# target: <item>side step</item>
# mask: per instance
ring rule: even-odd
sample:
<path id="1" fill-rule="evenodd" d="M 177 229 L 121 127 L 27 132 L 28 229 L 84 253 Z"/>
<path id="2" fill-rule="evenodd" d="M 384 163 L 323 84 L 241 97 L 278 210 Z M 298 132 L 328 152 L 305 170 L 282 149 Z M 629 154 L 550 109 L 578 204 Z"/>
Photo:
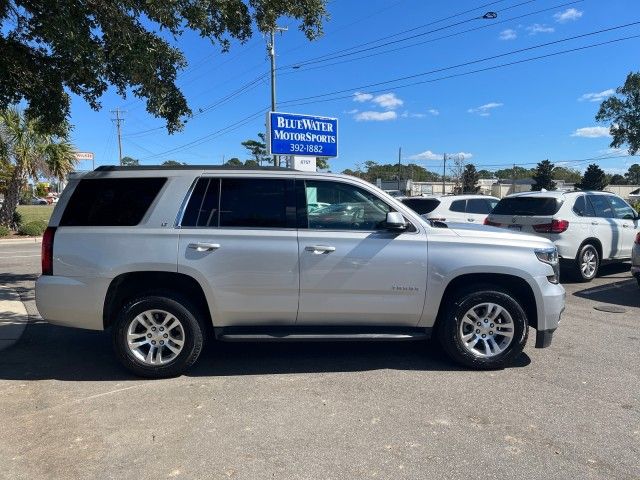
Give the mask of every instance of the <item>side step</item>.
<path id="1" fill-rule="evenodd" d="M 242 327 L 220 327 L 214 328 L 216 339 L 227 342 L 304 342 L 345 341 L 349 342 L 362 341 L 401 341 L 424 340 L 431 338 L 431 328 L 393 327 L 301 327 L 297 326 L 287 327 L 258 327 L 244 326 Z"/>

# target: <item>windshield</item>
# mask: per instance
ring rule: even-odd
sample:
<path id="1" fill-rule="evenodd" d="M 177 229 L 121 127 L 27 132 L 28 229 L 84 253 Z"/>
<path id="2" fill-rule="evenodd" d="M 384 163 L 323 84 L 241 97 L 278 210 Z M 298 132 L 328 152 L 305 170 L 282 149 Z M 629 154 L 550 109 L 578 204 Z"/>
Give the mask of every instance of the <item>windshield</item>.
<path id="1" fill-rule="evenodd" d="M 492 213 L 496 215 L 540 216 L 548 216 L 556 214 L 563 203 L 558 201 L 555 197 L 512 197 L 510 198 L 505 198 L 499 201 Z"/>

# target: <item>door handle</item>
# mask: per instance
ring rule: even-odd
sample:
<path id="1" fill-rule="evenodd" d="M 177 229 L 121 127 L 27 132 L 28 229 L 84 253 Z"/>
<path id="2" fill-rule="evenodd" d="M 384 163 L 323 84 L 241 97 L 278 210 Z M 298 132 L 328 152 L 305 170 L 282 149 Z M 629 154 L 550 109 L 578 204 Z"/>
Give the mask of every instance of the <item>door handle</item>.
<path id="1" fill-rule="evenodd" d="M 594 221 L 593 222 L 592 220 L 591 225 L 599 225 L 599 223 Z"/>
<path id="2" fill-rule="evenodd" d="M 624 229 L 625 228 L 629 228 L 629 225 L 625 223 L 625 224 L 622 225 Z"/>
<path id="3" fill-rule="evenodd" d="M 467 220 L 468 222 L 472 222 L 475 220 L 472 218 L 468 218 Z"/>
<path id="4" fill-rule="evenodd" d="M 327 254 L 335 251 L 337 249 L 336 248 L 332 246 L 320 245 L 315 245 L 311 246 L 306 246 L 304 250 L 312 252 L 317 255 L 323 254 Z"/>
<path id="5" fill-rule="evenodd" d="M 209 251 L 213 251 L 218 249 L 220 248 L 220 244 L 211 243 L 198 242 L 194 243 L 189 243 L 187 248 L 194 249 L 199 252 Z"/>

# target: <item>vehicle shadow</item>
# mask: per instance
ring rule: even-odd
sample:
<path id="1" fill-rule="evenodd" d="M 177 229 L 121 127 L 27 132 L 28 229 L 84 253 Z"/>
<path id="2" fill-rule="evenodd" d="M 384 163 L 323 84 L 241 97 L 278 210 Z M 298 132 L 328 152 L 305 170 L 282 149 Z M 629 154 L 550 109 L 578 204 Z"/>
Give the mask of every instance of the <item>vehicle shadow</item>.
<path id="1" fill-rule="evenodd" d="M 353 372 L 383 369 L 438 371 L 464 370 L 448 360 L 435 342 L 360 342 L 290 343 L 226 343 L 211 341 L 204 350 L 198 362 L 186 375 L 191 377 L 340 372 Z M 0 353 L 0 380 L 34 380 L 53 379 L 65 381 L 139 380 L 120 365 L 112 352 L 110 336 L 106 333 L 54 326 L 43 322 L 29 324 L 23 336 L 17 344 Z M 530 364 L 530 359 L 524 352 L 516 361 L 513 367 L 523 367 Z"/>
<path id="2" fill-rule="evenodd" d="M 577 291 L 573 295 L 577 297 L 591 300 L 596 302 L 631 307 L 636 307 L 640 308 L 640 291 L 637 280 L 624 276 L 618 281 L 604 285 L 596 286 Z M 610 278 L 618 278 L 616 277 L 607 277 Z"/>
<path id="3" fill-rule="evenodd" d="M 598 276 L 599 278 L 627 280 L 631 278 L 630 272 L 631 264 L 628 262 L 615 262 L 617 263 L 612 263 L 601 265 L 599 269 Z M 561 284 L 581 284 L 588 285 L 588 284 L 573 278 L 568 270 L 561 270 Z"/>

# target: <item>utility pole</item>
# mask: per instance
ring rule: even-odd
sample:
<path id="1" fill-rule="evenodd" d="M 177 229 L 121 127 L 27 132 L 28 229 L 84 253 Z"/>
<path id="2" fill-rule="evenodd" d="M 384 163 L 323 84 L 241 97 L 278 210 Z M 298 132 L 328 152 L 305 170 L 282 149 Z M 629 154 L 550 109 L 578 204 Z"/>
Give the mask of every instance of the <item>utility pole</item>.
<path id="1" fill-rule="evenodd" d="M 512 194 L 515 193 L 515 184 L 516 178 L 515 180 L 516 172 L 516 166 L 514 162 L 512 172 Z"/>
<path id="2" fill-rule="evenodd" d="M 399 147 L 398 158 L 398 182 L 397 180 L 398 188 L 397 188 L 400 192 L 401 188 L 401 147 Z"/>
<path id="3" fill-rule="evenodd" d="M 281 27 L 275 26 L 270 32 L 270 42 L 267 47 L 271 62 L 271 111 L 276 112 L 276 68 L 275 59 L 276 55 L 275 50 L 275 34 L 277 30 L 281 32 L 289 30 L 287 27 Z M 273 155 L 274 166 L 278 166 L 278 155 Z M 268 125 L 267 128 L 271 128 Z"/>
<path id="4" fill-rule="evenodd" d="M 445 185 L 446 167 L 447 155 L 445 152 L 443 155 L 443 165 L 442 184 L 442 195 L 446 194 L 445 193 Z"/>
<path id="5" fill-rule="evenodd" d="M 119 154 L 119 165 L 122 165 L 122 154 L 121 131 L 121 123 L 125 121 L 120 115 L 126 112 L 120 110 L 117 106 L 116 109 L 110 112 L 115 114 L 115 119 L 112 119 L 116 124 L 118 140 Z"/>

